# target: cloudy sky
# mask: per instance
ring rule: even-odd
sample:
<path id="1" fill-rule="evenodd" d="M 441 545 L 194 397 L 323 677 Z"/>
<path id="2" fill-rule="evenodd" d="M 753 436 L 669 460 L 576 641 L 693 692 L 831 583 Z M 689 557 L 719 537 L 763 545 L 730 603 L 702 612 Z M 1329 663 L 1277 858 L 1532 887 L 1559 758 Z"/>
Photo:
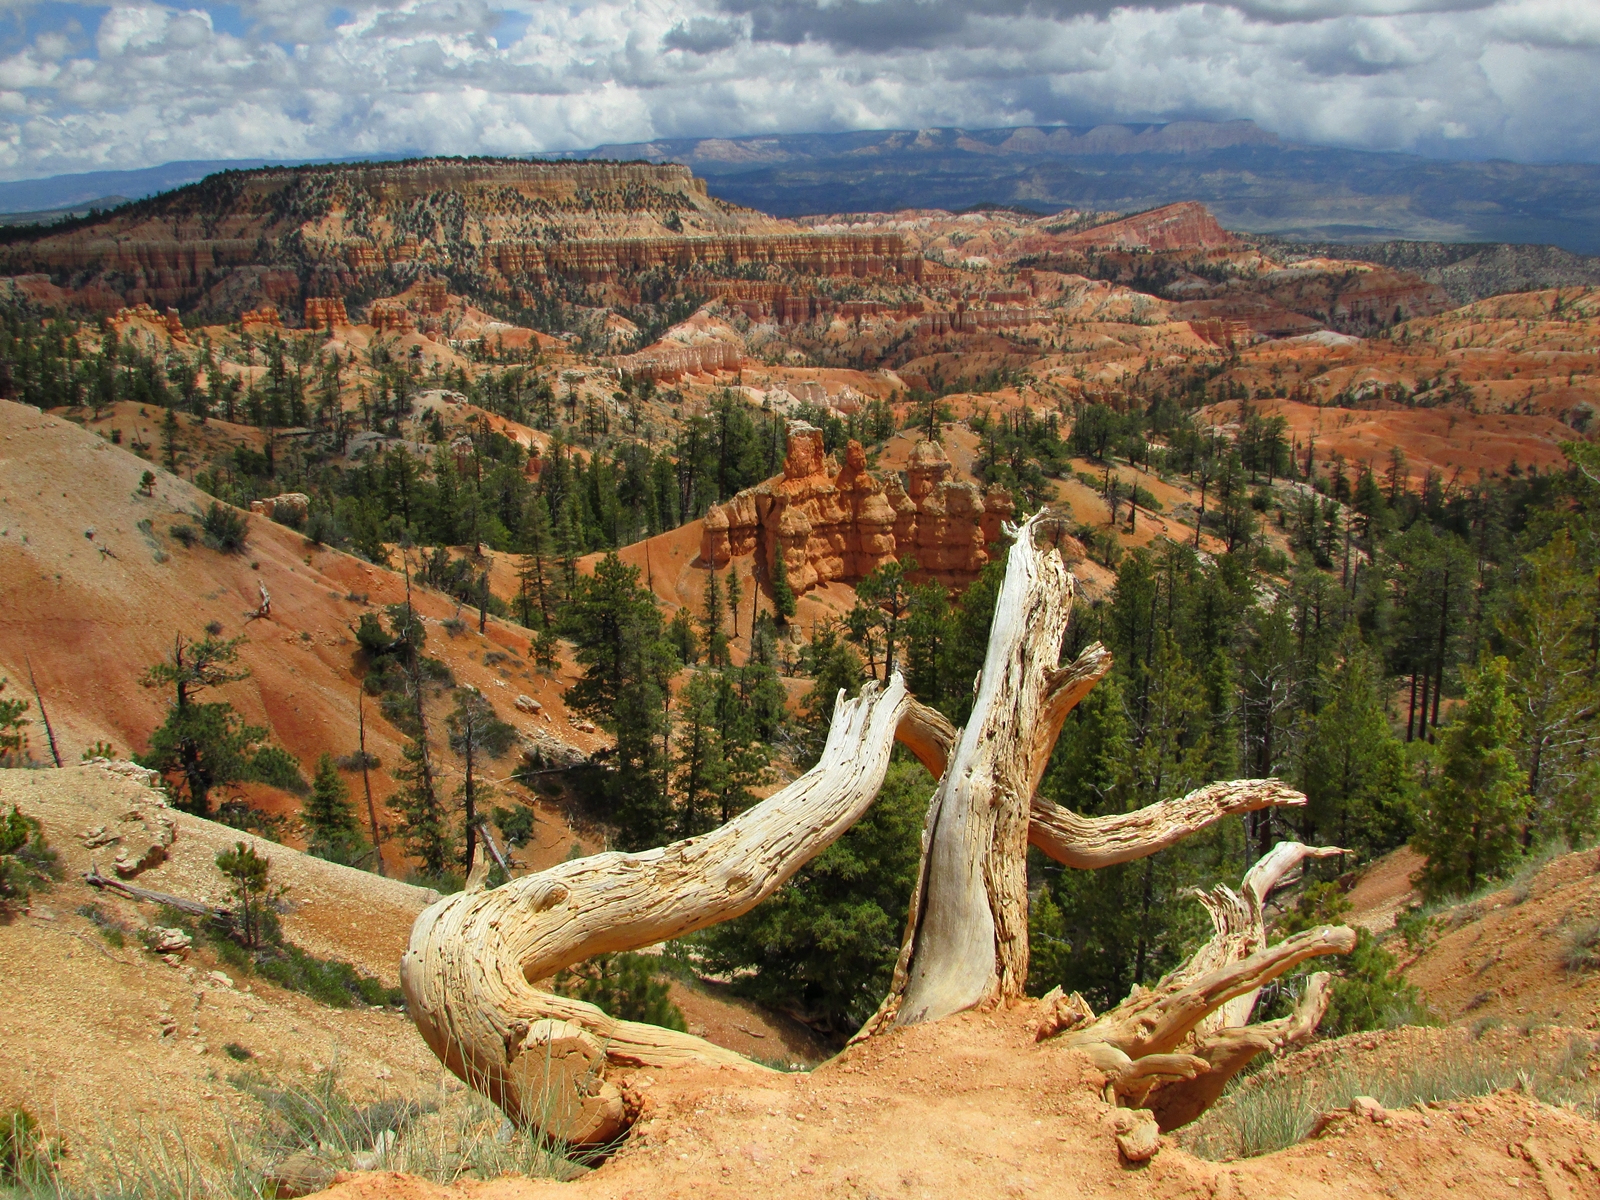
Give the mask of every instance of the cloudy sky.
<path id="1" fill-rule="evenodd" d="M 157 164 L 177 159 L 341 156 L 371 152 L 516 153 L 676 136 L 957 125 L 973 128 L 1042 123 L 1248 118 L 1289 139 L 1448 156 L 1597 161 L 1600 148 L 1600 0 L 1158 0 L 1124 7 L 1099 0 L 607 0 L 564 4 L 540 0 L 345 0 L 245 0 L 229 5 L 129 3 L 106 6 L 0 0 L 0 179 Z"/>

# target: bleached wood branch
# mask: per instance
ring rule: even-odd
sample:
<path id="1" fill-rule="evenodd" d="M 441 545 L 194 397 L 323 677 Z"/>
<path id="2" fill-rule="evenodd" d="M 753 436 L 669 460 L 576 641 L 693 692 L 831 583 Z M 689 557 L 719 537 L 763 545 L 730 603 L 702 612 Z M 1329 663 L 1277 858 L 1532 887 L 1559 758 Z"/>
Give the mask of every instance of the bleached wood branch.
<path id="1" fill-rule="evenodd" d="M 1031 804 L 1030 842 L 1061 864 L 1080 869 L 1093 869 L 1139 859 L 1169 847 L 1227 815 L 1249 812 L 1271 806 L 1304 806 L 1306 796 L 1275 779 L 1251 779 L 1209 784 L 1175 800 L 1160 802 L 1130 813 L 1088 818 L 1036 796 Z"/>
<path id="2" fill-rule="evenodd" d="M 708 834 L 637 854 L 606 853 L 561 864 L 494 889 L 457 893 L 431 906 L 417 918 L 400 971 L 411 1019 L 446 1066 L 520 1122 L 536 1124 L 553 1136 L 579 1143 L 603 1142 L 627 1123 L 621 1095 L 603 1076 L 607 1064 L 671 1066 L 691 1062 L 757 1067 L 741 1056 L 688 1034 L 611 1018 L 593 1005 L 541 991 L 534 984 L 585 958 L 657 943 L 742 914 L 770 894 L 860 818 L 883 784 L 895 734 L 910 701 L 898 675 L 882 690 L 870 684 L 858 699 L 839 702 L 819 765 L 773 796 Z"/>

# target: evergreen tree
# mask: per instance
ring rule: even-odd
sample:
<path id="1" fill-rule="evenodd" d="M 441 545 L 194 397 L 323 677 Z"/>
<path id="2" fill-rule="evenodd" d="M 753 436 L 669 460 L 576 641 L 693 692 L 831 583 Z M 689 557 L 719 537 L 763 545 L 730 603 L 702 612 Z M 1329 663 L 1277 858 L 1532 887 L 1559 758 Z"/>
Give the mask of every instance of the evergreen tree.
<path id="1" fill-rule="evenodd" d="M 679 837 L 689 837 L 710 829 L 717 823 L 710 809 L 710 801 L 722 791 L 727 768 L 718 721 L 716 676 L 695 672 L 680 691 L 677 702 L 678 723 L 675 783 L 677 807 L 677 832 Z"/>
<path id="2" fill-rule="evenodd" d="M 24 715 L 30 705 L 29 701 L 21 699 L 7 699 L 0 695 L 0 768 L 22 765 L 28 761 L 28 740 L 25 728 L 30 722 Z M 8 680 L 0 677 L 0 694 L 5 690 Z"/>
<path id="3" fill-rule="evenodd" d="M 1310 719 L 1299 757 L 1300 786 L 1309 799 L 1301 838 L 1315 844 L 1334 844 L 1377 855 L 1405 842 L 1411 831 L 1411 785 L 1401 742 L 1392 731 L 1382 697 L 1380 668 L 1354 636 L 1347 639 L 1340 664 L 1331 671 L 1326 691 L 1332 700 Z"/>
<path id="4" fill-rule="evenodd" d="M 703 621 L 704 637 L 707 664 L 714 668 L 728 665 L 728 641 L 724 626 L 724 609 L 721 586 L 714 567 L 708 574 Z"/>
<path id="5" fill-rule="evenodd" d="M 1524 825 L 1530 806 L 1525 777 L 1513 752 L 1519 735 L 1517 712 L 1508 692 L 1509 663 L 1500 657 L 1490 659 L 1470 676 L 1465 702 L 1458 717 L 1445 729 L 1441 740 L 1439 768 L 1426 793 L 1413 845 L 1428 859 L 1416 882 L 1428 898 L 1471 893 L 1483 882 L 1499 877 L 1521 856 Z"/>
<path id="6" fill-rule="evenodd" d="M 397 831 L 408 855 L 420 861 L 422 875 L 426 880 L 444 881 L 455 856 L 455 840 L 445 807 L 438 797 L 425 723 L 421 731 L 409 739 L 402 749 L 403 765 L 394 773 L 402 784 L 388 802 L 399 818 Z"/>
<path id="7" fill-rule="evenodd" d="M 319 758 L 310 794 L 302 806 L 301 815 L 306 834 L 308 854 L 346 865 L 353 865 L 363 857 L 366 848 L 354 807 L 349 798 L 349 789 L 340 775 L 332 756 L 324 751 Z"/>
<path id="8" fill-rule="evenodd" d="M 670 712 L 670 680 L 679 667 L 675 652 L 662 636 L 661 618 L 652 594 L 638 584 L 639 569 L 622 564 L 613 551 L 600 560 L 592 577 L 583 578 L 563 612 L 561 628 L 577 646 L 576 657 L 584 675 L 565 693 L 568 708 L 588 716 L 615 734 L 614 769 L 606 774 L 604 789 L 608 816 L 621 828 L 620 839 L 628 849 L 659 845 L 669 830 L 669 806 L 663 776 Z"/>
<path id="9" fill-rule="evenodd" d="M 173 698 L 164 723 L 151 733 L 147 752 L 135 756 L 136 762 L 166 775 L 179 789 L 179 807 L 196 815 L 210 816 L 209 792 L 226 783 L 249 780 L 293 790 L 304 789 L 297 762 L 283 750 L 267 743 L 267 729 L 243 723 L 228 702 L 200 702 L 194 697 L 204 690 L 248 678 L 249 670 L 236 665 L 242 637 L 224 641 L 212 635 L 192 642 L 179 635 L 168 658 L 146 670 L 141 682 L 148 688 L 172 687 Z"/>
<path id="10" fill-rule="evenodd" d="M 693 666 L 698 663 L 700 655 L 700 641 L 692 618 L 687 607 L 680 607 L 666 627 L 665 638 L 674 651 L 680 664 L 684 666 Z"/>
<path id="11" fill-rule="evenodd" d="M 239 906 L 232 915 L 237 920 L 236 933 L 243 945 L 250 948 L 258 947 L 265 939 L 272 920 L 267 905 L 274 895 L 270 886 L 270 859 L 260 856 L 245 842 L 239 841 L 232 850 L 220 852 L 215 859 L 216 866 L 229 882 L 231 891 Z"/>
<path id="12" fill-rule="evenodd" d="M 515 742 L 516 732 L 512 726 L 498 718 L 489 702 L 474 689 L 463 687 L 456 692 L 457 707 L 446 719 L 450 747 L 461 757 L 465 780 L 456 794 L 463 807 L 464 852 L 463 869 L 470 876 L 475 863 L 480 820 L 492 791 L 481 779 L 484 760 L 503 757 Z"/>
<path id="13" fill-rule="evenodd" d="M 1595 612 L 1595 573 L 1572 536 L 1563 528 L 1546 545 L 1526 556 L 1521 566 L 1520 577 L 1497 627 L 1511 660 L 1510 695 L 1520 718 L 1519 756 L 1535 806 L 1533 833 L 1563 835 L 1572 846 L 1594 831 L 1596 820 L 1596 747 L 1600 740 L 1592 719 L 1600 707 L 1600 672 L 1596 671 L 1596 647 L 1600 645 L 1600 619 Z"/>
<path id="14" fill-rule="evenodd" d="M 919 861 L 921 827 L 934 783 L 918 763 L 892 762 L 879 796 L 858 823 L 803 868 L 779 892 L 745 916 L 715 926 L 699 936 L 708 969 L 733 976 L 735 990 L 767 1006 L 795 1012 L 815 1028 L 842 1041 L 872 1014 L 889 986 Z"/>
<path id="15" fill-rule="evenodd" d="M 743 594 L 736 565 L 730 564 L 726 587 L 727 604 L 732 626 L 732 635 L 735 639 L 739 636 L 738 632 L 739 624 L 739 610 Z"/>
<path id="16" fill-rule="evenodd" d="M 783 548 L 780 543 L 775 552 L 771 581 L 771 587 L 775 618 L 779 626 L 786 626 L 788 622 L 796 613 L 796 598 L 788 582 L 786 560 Z"/>
<path id="17" fill-rule="evenodd" d="M 854 651 L 839 635 L 839 627 L 829 624 L 818 627 L 807 650 L 807 656 L 814 684 L 802 702 L 802 708 L 807 720 L 812 761 L 821 755 L 840 692 L 848 699 L 857 695 L 866 679 L 860 659 Z"/>
<path id="18" fill-rule="evenodd" d="M 857 586 L 858 597 L 871 610 L 874 621 L 884 630 L 884 679 L 900 668 L 897 652 L 901 622 L 907 614 L 913 590 L 906 577 L 917 570 L 916 562 L 909 558 L 902 561 L 890 560 L 871 571 Z"/>
<path id="19" fill-rule="evenodd" d="M 535 496 L 527 506 L 523 537 L 525 549 L 518 572 L 520 618 L 525 627 L 544 629 L 549 626 L 554 570 L 554 539 L 551 531 L 548 508 L 542 496 Z"/>

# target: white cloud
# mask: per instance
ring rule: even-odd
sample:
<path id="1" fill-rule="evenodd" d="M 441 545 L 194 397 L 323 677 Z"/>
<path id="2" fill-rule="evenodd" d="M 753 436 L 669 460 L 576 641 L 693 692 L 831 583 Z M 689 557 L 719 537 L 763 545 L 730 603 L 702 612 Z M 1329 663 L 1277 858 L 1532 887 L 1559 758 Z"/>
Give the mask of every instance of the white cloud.
<path id="1" fill-rule="evenodd" d="M 518 153 L 660 137 L 835 129 L 1248 117 L 1287 138 L 1387 149 L 1529 158 L 1600 159 L 1600 133 L 1586 116 L 1600 109 L 1600 8 L 1591 0 L 1233 0 L 1232 4 L 1150 0 L 1145 7 L 1117 7 L 1100 0 L 413 0 L 338 5 L 320 0 L 244 0 L 226 21 L 200 8 L 126 1 L 108 8 L 88 37 L 68 36 L 48 3 L 26 11 L 40 32 L 0 57 L 0 175 L 8 178 L 190 158 L 336 156 L 387 151 Z"/>

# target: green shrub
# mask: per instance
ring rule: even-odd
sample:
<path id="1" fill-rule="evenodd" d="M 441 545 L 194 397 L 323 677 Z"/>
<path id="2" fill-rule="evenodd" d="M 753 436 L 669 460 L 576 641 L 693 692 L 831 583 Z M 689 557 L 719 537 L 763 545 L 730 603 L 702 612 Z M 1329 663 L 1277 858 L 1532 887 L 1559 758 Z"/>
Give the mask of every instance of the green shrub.
<path id="1" fill-rule="evenodd" d="M 57 853 L 49 847 L 38 821 L 22 814 L 14 805 L 9 815 L 0 816 L 0 911 L 23 907 L 35 891 L 48 891 L 52 882 L 62 876 Z"/>
<path id="2" fill-rule="evenodd" d="M 119 949 L 124 947 L 129 929 L 124 923 L 108 913 L 98 903 L 88 903 L 78 907 L 76 911 L 96 926 L 108 943 Z"/>
<path id="3" fill-rule="evenodd" d="M 1568 972 L 1579 973 L 1600 967 L 1600 922 L 1589 921 L 1567 931 L 1563 938 L 1561 960 Z"/>
<path id="4" fill-rule="evenodd" d="M 506 842 L 507 848 L 514 848 L 526 844 L 532 837 L 535 821 L 534 810 L 520 804 L 507 807 L 495 806 L 492 811 L 493 822 L 500 830 Z"/>
<path id="5" fill-rule="evenodd" d="M 259 1142 L 274 1156 L 300 1149 L 318 1147 L 335 1154 L 371 1149 L 386 1132 L 401 1134 L 427 1109 L 412 1100 L 386 1099 L 363 1105 L 355 1102 L 338 1086 L 338 1073 L 333 1067 L 319 1073 L 310 1087 L 278 1086 L 257 1071 L 232 1075 L 229 1082 L 262 1104 L 264 1112 Z"/>
<path id="6" fill-rule="evenodd" d="M 270 951 L 257 952 L 252 965 L 259 976 L 288 990 L 298 991 L 330 1007 L 347 1008 L 358 1002 L 374 1007 L 404 1004 L 403 994 L 398 987 L 388 988 L 378 980 L 364 974 L 348 962 L 332 959 L 320 959 L 291 944 L 285 944 Z"/>
<path id="7" fill-rule="evenodd" d="M 1398 970 L 1398 960 L 1366 929 L 1358 927 L 1356 948 L 1342 960 L 1342 968 L 1334 982 L 1329 1008 L 1320 1028 L 1328 1036 L 1395 1027 L 1410 1024 L 1429 1024 L 1433 1021 L 1416 987 L 1406 982 Z"/>
<path id="8" fill-rule="evenodd" d="M 213 549 L 226 553 L 236 553 L 244 547 L 248 533 L 248 524 L 243 514 L 236 509 L 213 501 L 201 519 L 201 526 L 206 544 Z"/>

